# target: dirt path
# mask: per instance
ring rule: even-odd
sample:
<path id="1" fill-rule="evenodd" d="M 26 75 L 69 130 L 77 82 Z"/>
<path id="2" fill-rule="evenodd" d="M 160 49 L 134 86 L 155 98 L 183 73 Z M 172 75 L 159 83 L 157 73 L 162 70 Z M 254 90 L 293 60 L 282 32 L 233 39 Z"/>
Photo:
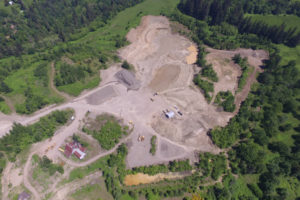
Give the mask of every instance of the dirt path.
<path id="1" fill-rule="evenodd" d="M 56 87 L 54 83 L 55 73 L 55 63 L 53 62 L 52 61 L 51 66 L 50 82 L 50 88 L 55 92 L 61 96 L 67 101 L 71 101 L 74 97 L 71 96 L 63 92 L 59 91 Z"/>
<path id="2" fill-rule="evenodd" d="M 239 110 L 242 102 L 245 101 L 248 95 L 251 90 L 251 88 L 252 84 L 256 82 L 256 76 L 258 72 L 261 73 L 262 71 L 263 70 L 257 67 L 254 67 L 254 69 L 252 73 L 247 79 L 246 84 L 242 90 L 242 91 L 236 94 L 235 99 L 236 108 L 235 113 L 238 113 Z"/>
<path id="3" fill-rule="evenodd" d="M 23 173 L 23 181 L 24 185 L 32 194 L 35 200 L 40 200 L 40 196 L 38 192 L 36 190 L 31 184 L 29 180 L 28 180 L 30 168 L 31 168 L 31 164 L 32 156 L 36 153 L 35 151 L 31 153 L 28 158 L 25 165 Z"/>
<path id="4" fill-rule="evenodd" d="M 66 184 L 59 188 L 53 191 L 54 195 L 51 199 L 55 200 L 66 199 L 66 196 L 72 192 L 73 192 L 80 188 L 81 187 L 86 185 L 90 183 L 91 181 L 96 179 L 102 176 L 102 174 L 101 172 L 97 172 L 95 173 L 94 173 L 85 177 L 82 179 Z"/>
<path id="5" fill-rule="evenodd" d="M 8 173 L 10 172 L 13 165 L 11 162 L 8 162 L 3 172 L 2 173 L 3 175 L 1 180 L 2 190 L 2 198 L 4 199 L 8 199 L 9 190 L 8 185 L 9 184 L 8 181 L 9 183 L 8 177 Z"/>
<path id="6" fill-rule="evenodd" d="M 11 100 L 7 97 L 3 95 L 0 95 L 5 101 L 5 102 L 8 106 L 10 109 L 12 113 L 16 113 L 15 108 Z"/>

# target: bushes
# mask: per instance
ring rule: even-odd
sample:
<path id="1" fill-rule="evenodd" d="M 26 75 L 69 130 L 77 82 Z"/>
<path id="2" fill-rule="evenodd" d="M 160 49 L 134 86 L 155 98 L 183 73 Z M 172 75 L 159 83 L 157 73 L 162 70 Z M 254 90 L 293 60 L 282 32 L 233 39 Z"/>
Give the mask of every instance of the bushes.
<path id="1" fill-rule="evenodd" d="M 249 75 L 250 70 L 249 65 L 247 59 L 248 58 L 243 58 L 239 55 L 241 54 L 236 54 L 232 59 L 233 61 L 241 67 L 242 73 L 241 77 L 239 79 L 238 85 L 238 89 L 241 90 L 243 89 L 246 83 L 247 79 Z"/>
<path id="2" fill-rule="evenodd" d="M 203 176 L 208 177 L 206 176 L 210 176 L 215 180 L 217 180 L 222 174 L 226 172 L 226 159 L 224 155 L 214 155 L 209 153 L 199 154 L 199 161 L 197 165 L 197 166 L 201 171 L 202 169 Z"/>
<path id="3" fill-rule="evenodd" d="M 80 81 L 84 79 L 86 76 L 87 69 L 86 69 L 81 66 L 72 66 L 64 63 L 60 65 L 59 72 L 55 78 L 55 82 L 56 86 L 61 86 L 71 84 L 77 82 L 75 81 Z"/>
<path id="4" fill-rule="evenodd" d="M 202 90 L 207 101 L 210 102 L 212 98 L 212 94 L 214 91 L 214 87 L 213 83 L 207 82 L 209 81 L 202 80 L 200 75 L 199 74 L 194 78 L 194 82 L 201 90 L 202 88 Z"/>
<path id="5" fill-rule="evenodd" d="M 98 141 L 102 148 L 108 150 L 112 148 L 118 143 L 120 138 L 122 138 L 123 135 L 127 135 L 128 133 L 128 127 L 126 126 L 122 127 L 117 121 L 117 120 L 113 118 L 108 118 L 104 123 L 100 128 L 101 129 L 93 130 L 92 130 L 88 127 L 84 127 L 83 130 L 84 131 L 91 135 Z"/>
<path id="6" fill-rule="evenodd" d="M 192 166 L 189 164 L 189 160 L 184 160 L 180 161 L 172 161 L 167 165 L 162 164 L 158 165 L 154 165 L 138 167 L 132 169 L 132 173 L 142 173 L 150 175 L 154 175 L 159 173 L 174 172 L 181 172 L 188 171 L 192 170 Z"/>
<path id="7" fill-rule="evenodd" d="M 30 114 L 40 109 L 44 106 L 48 104 L 48 101 L 44 98 L 42 96 L 36 95 L 33 93 L 32 88 L 29 87 L 24 91 L 26 99 L 24 103 L 17 106 L 16 109 L 18 113 L 26 114 Z"/>
<path id="8" fill-rule="evenodd" d="M 211 136 L 212 140 L 217 146 L 221 148 L 225 148 L 229 147 L 236 142 L 236 141 L 239 137 L 242 131 L 242 127 L 241 126 L 236 120 L 237 119 L 232 119 L 229 124 L 225 127 L 223 128 L 217 127 L 210 131 L 209 134 Z"/>
<path id="9" fill-rule="evenodd" d="M 254 195 L 260 199 L 263 197 L 263 193 L 259 187 L 255 184 L 247 184 L 248 188 L 251 190 Z"/>
<path id="10" fill-rule="evenodd" d="M 153 155 L 155 155 L 156 151 L 156 141 L 157 137 L 156 136 L 152 136 L 151 140 L 151 144 L 150 153 Z"/>
<path id="11" fill-rule="evenodd" d="M 48 85 L 48 71 L 47 64 L 43 63 L 43 64 L 38 65 L 34 71 L 34 76 L 38 77 L 41 81 L 42 80 L 44 86 L 47 87 Z"/>
<path id="12" fill-rule="evenodd" d="M 124 61 L 121 66 L 123 68 L 129 70 L 133 69 L 133 65 L 132 67 L 127 61 Z"/>
<path id="13" fill-rule="evenodd" d="M 62 174 L 64 173 L 64 170 L 62 166 L 55 164 L 53 164 L 51 160 L 46 156 L 43 156 L 43 157 L 39 159 L 39 164 L 41 168 L 44 172 L 48 172 L 51 176 L 55 174 L 56 171 Z"/>
<path id="14" fill-rule="evenodd" d="M 233 94 L 229 91 L 223 92 L 225 91 L 222 91 L 218 93 L 215 99 L 215 103 L 219 104 L 218 105 L 223 107 L 224 111 L 229 112 L 233 112 L 235 109 L 234 98 Z"/>
<path id="15" fill-rule="evenodd" d="M 213 70 L 212 65 L 205 65 L 202 69 L 201 73 L 202 75 L 202 76 L 206 77 L 212 81 L 214 82 L 218 82 L 218 78 L 216 72 Z"/>

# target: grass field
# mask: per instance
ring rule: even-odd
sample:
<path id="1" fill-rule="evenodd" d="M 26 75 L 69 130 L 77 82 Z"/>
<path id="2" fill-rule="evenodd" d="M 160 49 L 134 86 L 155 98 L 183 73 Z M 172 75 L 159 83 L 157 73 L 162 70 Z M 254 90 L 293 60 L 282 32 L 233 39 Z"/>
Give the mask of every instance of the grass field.
<path id="1" fill-rule="evenodd" d="M 297 30 L 299 33 L 300 29 L 300 17 L 299 17 L 295 15 L 266 15 L 252 14 L 248 14 L 245 16 L 250 16 L 253 20 L 254 21 L 262 21 L 268 24 L 269 25 L 280 25 L 284 23 L 286 24 L 286 30 L 290 28 L 297 27 Z"/>
<path id="2" fill-rule="evenodd" d="M 101 176 L 97 182 L 97 183 L 89 185 L 84 186 L 76 191 L 72 194 L 69 196 L 71 196 L 73 200 L 113 200 L 113 198 L 110 193 L 107 192 L 104 180 Z"/>
<path id="3" fill-rule="evenodd" d="M 10 108 L 9 107 L 5 102 L 6 101 L 1 101 L 0 104 L 0 112 L 4 113 L 5 114 L 10 114 L 11 112 Z"/>

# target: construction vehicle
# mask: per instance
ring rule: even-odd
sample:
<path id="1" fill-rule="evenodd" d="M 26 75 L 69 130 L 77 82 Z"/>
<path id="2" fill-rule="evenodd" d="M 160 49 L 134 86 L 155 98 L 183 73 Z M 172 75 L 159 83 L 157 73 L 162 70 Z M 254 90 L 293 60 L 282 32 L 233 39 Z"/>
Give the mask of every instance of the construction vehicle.
<path id="1" fill-rule="evenodd" d="M 139 136 L 138 138 L 138 142 L 143 142 L 145 140 L 145 136 Z"/>

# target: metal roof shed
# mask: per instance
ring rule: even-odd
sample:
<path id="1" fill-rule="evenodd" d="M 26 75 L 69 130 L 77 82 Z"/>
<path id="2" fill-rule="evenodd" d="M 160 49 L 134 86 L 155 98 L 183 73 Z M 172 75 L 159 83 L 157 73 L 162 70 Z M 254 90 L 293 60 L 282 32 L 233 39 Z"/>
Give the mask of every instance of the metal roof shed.
<path id="1" fill-rule="evenodd" d="M 168 112 L 165 114 L 167 118 L 171 119 L 172 118 L 176 115 L 175 114 L 173 111 L 169 111 L 171 112 Z"/>

